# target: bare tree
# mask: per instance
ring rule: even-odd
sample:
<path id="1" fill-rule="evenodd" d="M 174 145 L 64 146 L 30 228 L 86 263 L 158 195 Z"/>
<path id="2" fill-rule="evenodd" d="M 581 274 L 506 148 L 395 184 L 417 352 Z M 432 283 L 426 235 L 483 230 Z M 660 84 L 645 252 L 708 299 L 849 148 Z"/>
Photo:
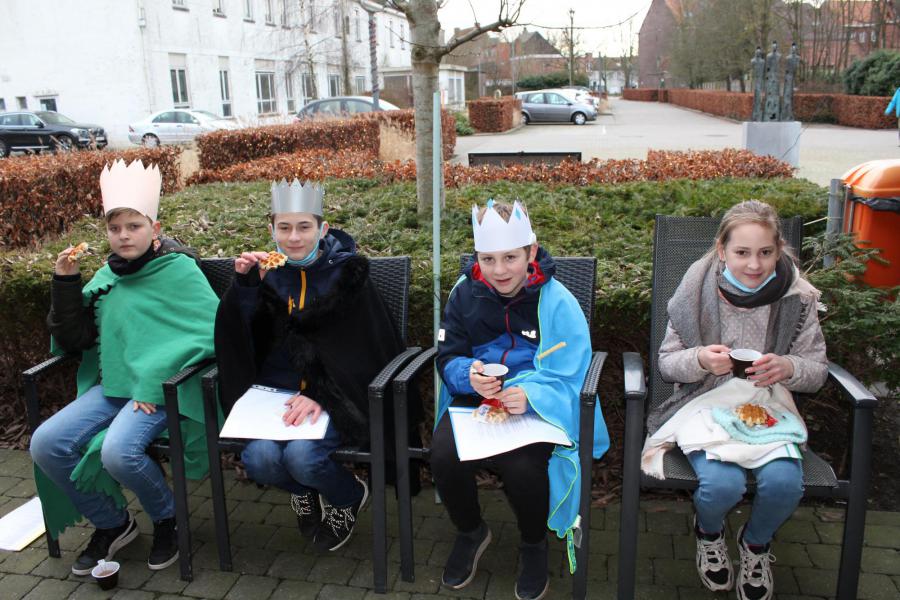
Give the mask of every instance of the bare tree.
<path id="1" fill-rule="evenodd" d="M 413 74 L 413 91 L 415 118 L 418 215 L 423 218 L 431 214 L 432 181 L 433 171 L 432 159 L 433 131 L 432 101 L 433 95 L 438 89 L 438 70 L 443 57 L 459 46 L 487 32 L 500 31 L 515 24 L 518 19 L 524 0 L 500 0 L 496 21 L 485 25 L 476 24 L 464 34 L 442 43 L 440 33 L 441 29 L 438 17 L 438 9 L 444 4 L 444 0 L 389 0 L 387 5 L 405 14 L 410 26 L 411 57 Z"/>

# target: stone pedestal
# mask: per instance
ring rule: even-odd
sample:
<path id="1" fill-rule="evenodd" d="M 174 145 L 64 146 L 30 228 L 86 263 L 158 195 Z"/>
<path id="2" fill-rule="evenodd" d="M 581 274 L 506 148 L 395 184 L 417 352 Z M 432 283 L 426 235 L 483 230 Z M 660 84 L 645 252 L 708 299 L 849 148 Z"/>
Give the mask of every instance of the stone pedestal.
<path id="1" fill-rule="evenodd" d="M 762 122 L 743 122 L 742 135 L 743 148 L 751 151 L 758 155 L 763 156 L 769 155 L 788 163 L 795 168 L 799 166 L 799 148 L 801 129 L 801 123 L 797 121 L 781 122 Z"/>

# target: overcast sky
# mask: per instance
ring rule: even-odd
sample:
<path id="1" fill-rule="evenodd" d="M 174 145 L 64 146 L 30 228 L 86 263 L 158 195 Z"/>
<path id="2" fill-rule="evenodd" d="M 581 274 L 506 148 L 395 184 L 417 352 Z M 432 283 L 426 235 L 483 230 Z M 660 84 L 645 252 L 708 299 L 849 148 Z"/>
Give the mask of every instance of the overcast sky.
<path id="1" fill-rule="evenodd" d="M 582 52 L 591 52 L 596 56 L 601 49 L 608 55 L 621 55 L 626 47 L 630 32 L 637 53 L 637 34 L 652 0 L 524 0 L 519 22 L 525 24 L 529 30 L 538 29 L 547 34 L 543 28 L 556 27 L 569 27 L 569 8 L 575 11 L 575 27 L 585 28 L 576 31 L 576 40 L 580 38 L 581 43 L 578 49 Z M 499 0 L 446 0 L 446 5 L 439 11 L 439 18 L 448 38 L 455 27 L 470 27 L 476 20 L 483 25 L 496 21 L 500 4 Z M 561 30 L 549 30 L 550 33 L 561 34 Z M 615 25 L 627 20 L 623 25 Z"/>

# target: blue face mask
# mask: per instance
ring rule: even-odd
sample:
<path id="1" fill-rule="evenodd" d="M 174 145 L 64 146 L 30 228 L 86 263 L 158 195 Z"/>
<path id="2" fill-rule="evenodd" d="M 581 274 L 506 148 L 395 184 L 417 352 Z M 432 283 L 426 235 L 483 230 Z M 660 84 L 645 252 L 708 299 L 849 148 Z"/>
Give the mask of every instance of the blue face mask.
<path id="1" fill-rule="evenodd" d="M 774 270 L 768 278 L 755 288 L 750 288 L 743 284 L 731 273 L 726 264 L 723 274 L 724 278 L 732 285 L 743 292 L 752 294 L 757 292 L 767 285 L 771 281 L 776 277 L 776 273 Z"/>
<path id="2" fill-rule="evenodd" d="M 317 258 L 319 247 L 319 242 L 322 236 L 324 228 L 324 223 L 320 226 L 312 251 L 307 256 L 301 259 L 287 259 L 287 264 L 295 266 L 307 266 L 313 263 Z M 276 249 L 279 252 L 286 255 L 284 251 L 280 246 L 275 239 L 275 234 L 273 230 L 272 234 L 272 238 L 275 243 Z"/>

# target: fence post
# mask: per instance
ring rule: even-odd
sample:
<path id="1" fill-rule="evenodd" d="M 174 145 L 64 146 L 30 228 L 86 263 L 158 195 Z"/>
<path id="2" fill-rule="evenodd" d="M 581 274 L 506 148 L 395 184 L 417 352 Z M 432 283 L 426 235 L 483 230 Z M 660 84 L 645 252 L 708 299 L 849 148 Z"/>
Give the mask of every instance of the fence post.
<path id="1" fill-rule="evenodd" d="M 845 194 L 844 185 L 842 179 L 832 179 L 830 183 L 828 198 L 828 207 L 826 227 L 826 240 L 831 241 L 841 232 L 843 223 L 843 217 Z M 834 257 L 829 254 L 825 254 L 823 263 L 825 268 L 830 268 L 834 263 Z"/>

